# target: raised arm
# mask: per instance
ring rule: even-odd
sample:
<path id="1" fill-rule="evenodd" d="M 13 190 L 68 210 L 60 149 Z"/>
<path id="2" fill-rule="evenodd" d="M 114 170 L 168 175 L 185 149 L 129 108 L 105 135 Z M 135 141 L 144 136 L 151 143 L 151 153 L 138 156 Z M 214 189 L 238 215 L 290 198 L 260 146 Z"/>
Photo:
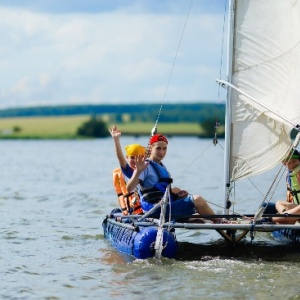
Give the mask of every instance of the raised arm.
<path id="1" fill-rule="evenodd" d="M 121 131 L 116 127 L 118 126 L 112 126 L 109 130 L 112 137 L 114 141 L 115 149 L 118 160 L 121 167 L 124 168 L 126 167 L 126 163 L 127 163 L 126 159 L 122 151 L 121 145 L 120 143 Z"/>

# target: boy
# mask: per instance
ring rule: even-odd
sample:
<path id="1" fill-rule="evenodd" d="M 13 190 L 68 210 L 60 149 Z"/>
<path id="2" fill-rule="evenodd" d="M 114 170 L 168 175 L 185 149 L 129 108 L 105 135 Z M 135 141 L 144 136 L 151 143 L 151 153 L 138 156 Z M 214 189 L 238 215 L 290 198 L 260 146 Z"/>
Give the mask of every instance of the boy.
<path id="1" fill-rule="evenodd" d="M 123 154 L 122 149 L 120 143 L 120 139 L 121 133 L 117 126 L 113 126 L 110 130 L 111 135 L 114 140 L 115 147 L 116 153 L 121 167 L 116 168 L 113 172 L 113 181 L 114 187 L 118 197 L 119 204 L 124 215 L 133 214 L 139 214 L 143 213 L 140 204 L 139 198 L 137 194 L 133 192 L 128 193 L 126 186 L 126 182 L 131 176 L 135 168 L 136 158 L 138 155 L 145 156 L 145 148 L 138 144 L 132 144 L 125 147 L 126 153 L 126 158 Z"/>

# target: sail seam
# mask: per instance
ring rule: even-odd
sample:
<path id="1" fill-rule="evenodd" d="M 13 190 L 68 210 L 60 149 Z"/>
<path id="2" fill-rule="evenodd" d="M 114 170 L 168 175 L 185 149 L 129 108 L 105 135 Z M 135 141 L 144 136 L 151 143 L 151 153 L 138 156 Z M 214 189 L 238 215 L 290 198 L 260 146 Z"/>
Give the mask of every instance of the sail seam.
<path id="1" fill-rule="evenodd" d="M 271 62 L 273 62 L 279 59 L 287 54 L 291 52 L 300 45 L 300 39 L 294 46 L 285 52 L 280 55 L 276 57 L 274 57 L 270 59 L 260 63 L 246 67 L 240 67 L 239 69 L 235 70 L 234 69 L 234 73 L 238 73 L 243 71 L 253 69 L 259 66 L 269 64 Z"/>

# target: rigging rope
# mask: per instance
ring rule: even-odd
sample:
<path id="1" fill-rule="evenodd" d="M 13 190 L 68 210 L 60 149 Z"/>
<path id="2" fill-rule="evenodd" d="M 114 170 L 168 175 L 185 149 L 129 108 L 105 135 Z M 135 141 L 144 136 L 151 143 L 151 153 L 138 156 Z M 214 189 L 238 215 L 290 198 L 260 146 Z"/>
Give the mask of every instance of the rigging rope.
<path id="1" fill-rule="evenodd" d="M 164 93 L 163 98 L 158 114 L 155 124 L 154 128 L 157 128 L 157 126 L 160 116 L 162 109 L 163 104 L 169 87 L 174 70 L 178 55 L 183 38 L 188 21 L 189 17 L 193 2 L 193 0 L 191 0 L 190 3 L 187 15 L 185 21 L 184 25 L 180 38 L 177 48 L 176 52 L 171 69 L 171 71 L 168 79 L 166 88 Z"/>
<path id="2" fill-rule="evenodd" d="M 190 161 L 192 162 L 186 166 L 178 175 L 173 178 L 176 178 L 172 180 L 175 182 L 181 175 L 182 177 L 183 172 L 184 174 L 188 168 L 195 163 L 196 160 L 205 152 L 213 145 L 211 144 L 209 144 L 206 148 L 195 157 L 194 160 Z"/>
<path id="3" fill-rule="evenodd" d="M 256 214 L 257 215 L 257 219 L 262 216 L 267 206 L 268 205 L 263 206 L 264 203 L 268 204 L 271 200 L 285 172 L 284 172 L 286 168 L 284 165 L 281 165 L 281 166 L 273 181 L 258 210 Z M 287 163 L 291 159 L 293 151 L 294 151 L 299 144 L 300 135 L 298 132 L 298 134 L 293 145 L 290 147 L 289 152 L 288 160 Z M 266 202 L 266 200 L 269 195 L 269 199 Z M 279 176 L 280 174 L 281 172 L 281 176 Z"/>
<path id="4" fill-rule="evenodd" d="M 223 23 L 222 36 L 221 51 L 220 68 L 219 74 L 219 78 L 222 78 L 222 72 L 223 62 L 224 44 L 225 29 L 226 27 L 225 22 L 226 24 L 227 6 L 227 0 L 225 0 L 224 14 Z M 218 91 L 218 102 L 222 102 L 220 100 L 220 93 L 221 87 L 219 84 Z"/>
<path id="5" fill-rule="evenodd" d="M 191 10 L 193 2 L 193 0 L 191 0 L 190 3 L 188 10 L 188 12 L 186 16 L 184 25 L 180 38 L 177 48 L 176 52 L 172 65 L 171 70 L 167 83 L 166 88 L 164 92 L 163 99 L 159 109 L 158 113 L 154 126 L 151 131 L 151 133 L 147 147 L 146 152 L 146 157 L 149 157 L 150 153 L 149 151 L 150 149 L 150 142 L 151 136 L 155 135 L 157 132 L 157 128 L 162 109 L 169 87 L 174 70 L 178 55 L 186 28 Z"/>

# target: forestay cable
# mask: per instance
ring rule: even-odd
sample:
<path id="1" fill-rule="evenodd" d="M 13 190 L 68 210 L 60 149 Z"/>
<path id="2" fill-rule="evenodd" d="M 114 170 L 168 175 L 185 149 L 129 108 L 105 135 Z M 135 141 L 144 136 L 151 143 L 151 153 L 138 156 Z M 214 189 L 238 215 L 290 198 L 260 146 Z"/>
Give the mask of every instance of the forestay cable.
<path id="1" fill-rule="evenodd" d="M 168 91 L 171 80 L 174 70 L 178 55 L 181 45 L 183 38 L 187 25 L 189 17 L 193 2 L 193 0 L 191 0 L 190 3 L 187 15 L 186 16 L 185 22 L 184 25 L 180 38 L 177 48 L 176 52 L 172 65 L 171 70 L 164 93 L 162 102 L 160 106 L 155 124 L 152 130 L 151 131 L 151 135 L 154 135 L 157 131 L 157 126 L 162 110 L 163 105 Z"/>

